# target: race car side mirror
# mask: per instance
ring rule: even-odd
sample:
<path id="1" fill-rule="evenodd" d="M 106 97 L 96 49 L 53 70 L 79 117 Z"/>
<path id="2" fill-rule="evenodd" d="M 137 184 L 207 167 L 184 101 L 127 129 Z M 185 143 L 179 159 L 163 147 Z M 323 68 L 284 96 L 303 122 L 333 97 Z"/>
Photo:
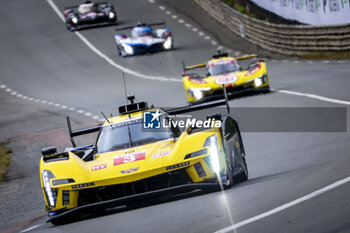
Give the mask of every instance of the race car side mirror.
<path id="1" fill-rule="evenodd" d="M 45 156 L 56 154 L 57 154 L 57 148 L 55 147 L 46 147 L 48 148 L 43 148 L 41 151 L 42 155 Z"/>

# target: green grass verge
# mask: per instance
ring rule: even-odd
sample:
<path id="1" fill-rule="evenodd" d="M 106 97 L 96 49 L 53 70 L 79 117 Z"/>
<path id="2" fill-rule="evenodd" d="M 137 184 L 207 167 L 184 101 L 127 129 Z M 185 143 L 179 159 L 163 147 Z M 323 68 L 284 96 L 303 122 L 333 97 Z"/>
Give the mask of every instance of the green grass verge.
<path id="1" fill-rule="evenodd" d="M 12 151 L 8 148 L 6 147 L 6 143 L 0 143 L 0 182 L 2 182 L 4 176 L 7 171 L 7 167 L 8 167 L 11 161 Z"/>

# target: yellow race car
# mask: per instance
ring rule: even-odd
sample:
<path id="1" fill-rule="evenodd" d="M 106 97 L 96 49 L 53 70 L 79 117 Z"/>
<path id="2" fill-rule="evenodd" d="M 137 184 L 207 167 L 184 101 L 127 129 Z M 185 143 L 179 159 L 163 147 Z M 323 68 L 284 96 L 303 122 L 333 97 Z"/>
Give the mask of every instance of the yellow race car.
<path id="1" fill-rule="evenodd" d="M 265 62 L 260 59 L 256 62 L 250 64 L 247 69 L 242 69 L 238 62 L 240 60 L 255 58 L 258 56 L 254 54 L 237 57 L 231 57 L 226 53 L 221 53 L 220 52 L 212 58 L 209 62 L 190 66 L 184 66 L 183 82 L 187 98 L 189 103 L 196 103 L 205 101 L 209 99 L 220 97 L 223 95 L 223 87 L 226 87 L 227 95 L 230 96 L 240 94 L 245 91 L 250 91 L 255 90 L 261 92 L 269 92 L 269 81 Z M 196 69 L 198 68 L 206 68 L 206 76 L 202 77 L 195 73 L 187 73 L 188 70 Z"/>
<path id="2" fill-rule="evenodd" d="M 89 210 L 97 208 L 109 208 L 129 205 L 138 200 L 144 200 L 157 198 L 181 192 L 189 192 L 195 190 L 216 189 L 220 186 L 231 187 L 234 182 L 248 180 L 248 173 L 243 144 L 239 129 L 236 121 L 228 115 L 214 114 L 207 117 L 202 124 L 197 121 L 189 120 L 182 131 L 175 123 L 171 115 L 222 105 L 227 101 L 217 100 L 197 105 L 178 108 L 165 111 L 148 106 L 146 102 L 135 103 L 131 96 L 129 104 L 119 107 L 120 116 L 107 118 L 105 123 L 93 127 L 77 130 L 72 130 L 69 118 L 67 118 L 68 127 L 73 148 L 67 148 L 65 152 L 57 153 L 56 147 L 42 148 L 42 157 L 40 161 L 40 177 L 43 194 L 50 221 L 54 224 L 64 223 L 68 219 L 73 219 Z M 77 148 L 74 137 L 94 132 L 98 132 L 96 144 Z"/>

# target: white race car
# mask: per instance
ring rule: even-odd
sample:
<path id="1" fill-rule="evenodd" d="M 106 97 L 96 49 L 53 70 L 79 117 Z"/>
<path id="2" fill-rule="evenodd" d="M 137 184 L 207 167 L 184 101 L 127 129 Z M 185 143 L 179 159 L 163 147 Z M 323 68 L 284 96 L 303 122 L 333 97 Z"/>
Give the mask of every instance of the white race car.
<path id="1" fill-rule="evenodd" d="M 115 35 L 115 39 L 119 55 L 122 57 L 136 55 L 134 54 L 152 53 L 160 51 L 169 50 L 173 48 L 173 38 L 170 29 L 165 26 L 165 23 L 161 23 L 149 24 L 140 23 L 136 26 L 133 26 L 120 28 L 116 28 L 117 31 L 132 29 L 130 37 L 125 34 L 119 34 Z M 164 26 L 163 28 L 153 29 L 152 26 Z"/>

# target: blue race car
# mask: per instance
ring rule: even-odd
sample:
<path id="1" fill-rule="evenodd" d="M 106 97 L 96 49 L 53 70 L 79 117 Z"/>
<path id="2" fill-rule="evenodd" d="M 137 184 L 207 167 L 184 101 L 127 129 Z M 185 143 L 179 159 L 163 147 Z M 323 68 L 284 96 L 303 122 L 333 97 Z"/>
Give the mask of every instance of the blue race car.
<path id="1" fill-rule="evenodd" d="M 118 54 L 122 57 L 136 55 L 134 54 L 152 53 L 160 51 L 169 50 L 173 48 L 173 38 L 170 29 L 166 27 L 164 23 L 158 23 L 150 24 L 140 23 L 136 26 L 132 26 L 120 28 L 116 28 L 117 31 L 131 29 L 131 33 L 130 37 L 125 34 L 119 34 L 115 35 L 115 39 L 118 51 Z M 163 28 L 153 29 L 152 26 L 164 26 Z"/>

